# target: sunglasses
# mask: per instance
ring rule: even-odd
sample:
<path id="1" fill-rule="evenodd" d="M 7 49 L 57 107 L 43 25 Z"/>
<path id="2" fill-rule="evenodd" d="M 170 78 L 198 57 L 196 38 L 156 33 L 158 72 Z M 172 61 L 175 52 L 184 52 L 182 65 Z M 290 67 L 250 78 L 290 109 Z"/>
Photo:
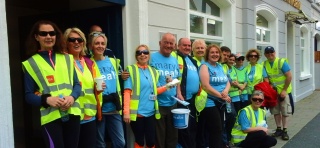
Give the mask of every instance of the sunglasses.
<path id="1" fill-rule="evenodd" d="M 93 32 L 95 33 L 91 33 L 90 36 L 96 37 L 99 36 L 105 36 L 105 33 L 97 32 Z"/>
<path id="2" fill-rule="evenodd" d="M 136 56 L 139 56 L 143 54 L 145 55 L 149 55 L 149 51 L 147 50 L 139 50 L 141 51 L 136 51 Z"/>
<path id="3" fill-rule="evenodd" d="M 266 54 L 274 53 L 274 51 L 265 51 L 265 55 Z"/>
<path id="4" fill-rule="evenodd" d="M 49 32 L 45 31 L 39 31 L 38 34 L 39 36 L 43 36 L 44 37 L 48 35 L 49 34 L 51 36 L 55 36 L 56 34 L 56 32 L 54 31 L 47 31 Z"/>
<path id="5" fill-rule="evenodd" d="M 249 57 L 254 58 L 252 57 L 258 58 L 260 56 L 256 55 L 249 55 Z"/>
<path id="6" fill-rule="evenodd" d="M 257 101 L 260 102 L 260 103 L 264 101 L 263 99 L 257 98 L 252 98 L 252 101 L 257 102 Z"/>
<path id="7" fill-rule="evenodd" d="M 84 39 L 80 38 L 68 38 L 67 41 L 70 42 L 75 42 L 78 41 L 76 42 L 80 43 L 84 42 Z"/>
<path id="8" fill-rule="evenodd" d="M 244 61 L 244 58 L 238 58 L 237 61 Z"/>

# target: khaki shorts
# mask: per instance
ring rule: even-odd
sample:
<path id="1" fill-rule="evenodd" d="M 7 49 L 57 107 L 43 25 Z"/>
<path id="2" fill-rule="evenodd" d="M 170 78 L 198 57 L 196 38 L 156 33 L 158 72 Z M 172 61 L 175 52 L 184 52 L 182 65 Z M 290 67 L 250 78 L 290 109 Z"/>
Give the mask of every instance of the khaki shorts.
<path id="1" fill-rule="evenodd" d="M 288 94 L 285 99 L 285 100 L 280 102 L 279 98 L 278 100 L 278 104 L 274 107 L 269 109 L 271 110 L 270 111 L 272 115 L 279 114 L 283 115 L 284 116 L 289 116 L 292 112 L 292 108 L 290 104 L 290 100 Z"/>

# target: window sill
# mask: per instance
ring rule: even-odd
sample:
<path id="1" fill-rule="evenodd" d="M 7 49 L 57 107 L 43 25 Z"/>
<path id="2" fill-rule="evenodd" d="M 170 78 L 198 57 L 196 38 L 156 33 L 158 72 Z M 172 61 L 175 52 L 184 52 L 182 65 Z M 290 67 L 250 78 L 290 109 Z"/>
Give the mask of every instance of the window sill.
<path id="1" fill-rule="evenodd" d="M 300 77 L 299 81 L 300 79 L 300 81 L 308 79 L 312 77 L 312 75 L 310 74 L 301 74 Z"/>

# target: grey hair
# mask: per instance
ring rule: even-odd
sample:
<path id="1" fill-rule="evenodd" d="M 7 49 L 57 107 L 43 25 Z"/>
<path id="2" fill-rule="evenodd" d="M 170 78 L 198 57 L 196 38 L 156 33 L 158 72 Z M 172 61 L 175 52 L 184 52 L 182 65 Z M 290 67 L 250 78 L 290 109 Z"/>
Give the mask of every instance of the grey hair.
<path id="1" fill-rule="evenodd" d="M 253 94 L 252 92 L 251 98 L 253 98 L 255 96 L 262 96 L 262 99 L 264 99 L 264 93 L 262 91 L 258 90 L 254 90 Z"/>

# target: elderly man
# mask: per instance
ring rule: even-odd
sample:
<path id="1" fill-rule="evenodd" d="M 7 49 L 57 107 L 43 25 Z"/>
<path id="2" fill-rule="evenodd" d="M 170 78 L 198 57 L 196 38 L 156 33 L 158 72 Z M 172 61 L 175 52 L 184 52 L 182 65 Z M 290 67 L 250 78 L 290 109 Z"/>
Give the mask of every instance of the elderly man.
<path id="1" fill-rule="evenodd" d="M 276 132 L 271 135 L 275 137 L 282 136 L 280 137 L 284 140 L 289 140 L 289 137 L 287 133 L 287 128 L 289 115 L 292 113 L 292 110 L 289 97 L 288 94 L 291 93 L 292 88 L 291 83 L 292 75 L 290 69 L 290 67 L 284 58 L 278 58 L 274 55 L 276 55 L 274 48 L 271 46 L 266 46 L 264 54 L 267 59 L 268 60 L 263 63 L 264 68 L 265 68 L 269 78 L 270 83 L 276 88 L 279 97 L 277 106 L 274 107 L 270 109 L 270 111 L 274 116 L 277 127 Z M 283 127 L 283 129 L 280 128 Z"/>
<path id="2" fill-rule="evenodd" d="M 178 131 L 173 125 L 173 115 L 170 110 L 177 108 L 177 101 L 171 97 L 176 95 L 178 99 L 184 100 L 181 94 L 179 85 L 176 87 L 174 87 L 159 95 L 157 97 L 159 104 L 159 110 L 161 115 L 160 119 L 156 121 L 156 148 L 172 148 L 176 147 L 178 139 Z M 154 67 L 158 70 L 160 75 L 159 78 L 159 86 L 164 86 L 169 82 L 180 77 L 179 67 L 177 59 L 170 54 L 174 49 L 176 44 L 176 40 L 174 35 L 170 33 L 165 33 L 159 42 L 160 48 L 158 52 L 151 54 L 150 65 Z"/>
<path id="3" fill-rule="evenodd" d="M 183 97 L 186 101 L 190 103 L 190 105 L 188 105 L 188 109 L 190 109 L 190 115 L 193 116 L 189 118 L 189 123 L 188 128 L 184 129 L 179 129 L 178 132 L 178 144 L 184 148 L 195 148 L 196 146 L 196 118 L 191 118 L 196 117 L 195 98 L 199 90 L 200 82 L 198 71 L 198 68 L 197 61 L 192 58 L 189 54 L 191 53 L 191 43 L 190 39 L 186 38 L 181 38 L 178 42 L 178 52 L 177 50 L 179 68 L 182 75 L 180 87 L 181 89 L 181 93 Z M 180 104 L 178 104 L 179 109 L 180 108 L 186 108 L 186 107 Z"/>
<path id="4" fill-rule="evenodd" d="M 264 101 L 264 97 L 263 92 L 259 91 L 260 90 L 255 90 L 252 94 L 250 99 L 251 103 L 251 104 L 244 108 L 239 111 L 239 114 L 237 118 L 237 122 L 235 124 L 233 129 L 232 130 L 232 143 L 236 146 L 247 148 L 247 147 L 258 148 L 268 148 L 276 145 L 277 144 L 277 140 L 273 137 L 269 136 L 267 130 L 268 132 L 266 121 L 266 114 L 265 110 L 261 109 L 262 102 Z"/>

